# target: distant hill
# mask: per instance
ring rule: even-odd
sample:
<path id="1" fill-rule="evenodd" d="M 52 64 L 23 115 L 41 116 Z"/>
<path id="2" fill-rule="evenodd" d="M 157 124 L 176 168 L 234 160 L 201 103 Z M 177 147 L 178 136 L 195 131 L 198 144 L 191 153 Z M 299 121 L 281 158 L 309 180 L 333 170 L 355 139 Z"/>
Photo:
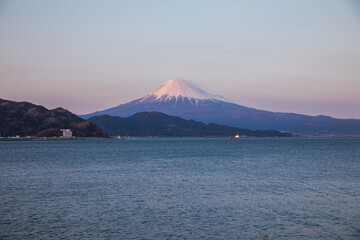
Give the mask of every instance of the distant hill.
<path id="1" fill-rule="evenodd" d="M 74 136 L 81 137 L 107 137 L 107 134 L 93 123 L 89 122 L 62 108 L 58 108 L 51 110 L 46 109 L 45 107 L 26 102 L 17 102 L 1 99 L 0 100 L 0 136 L 4 137 L 17 135 L 22 136 L 35 136 L 42 137 L 61 136 L 61 132 L 58 130 L 65 128 L 71 128 Z"/>
<path id="2" fill-rule="evenodd" d="M 360 135 L 360 119 L 338 119 L 326 116 L 310 116 L 301 114 L 272 112 L 251 108 L 233 103 L 219 96 L 207 93 L 187 82 L 180 79 L 172 79 L 156 90 L 139 99 L 104 110 L 81 116 L 86 119 L 94 116 L 107 115 L 123 117 L 127 117 L 139 112 L 150 112 L 154 111 L 180 117 L 184 119 L 190 119 L 207 123 L 213 123 L 248 129 L 275 129 L 280 131 L 291 132 L 299 134 L 320 135 Z"/>
<path id="3" fill-rule="evenodd" d="M 197 122 L 192 120 L 185 120 L 179 117 L 171 116 L 158 112 L 141 112 L 125 118 L 117 117 L 106 115 L 92 117 L 87 120 L 93 122 L 107 132 L 108 135 L 113 136 L 117 135 L 126 136 L 131 136 L 144 137 L 148 136 L 165 137 L 223 137 L 232 136 L 236 134 L 258 137 L 289 137 L 293 135 L 287 133 L 283 133 L 273 130 L 254 130 L 243 129 L 210 123 L 208 125 L 201 122 Z"/>

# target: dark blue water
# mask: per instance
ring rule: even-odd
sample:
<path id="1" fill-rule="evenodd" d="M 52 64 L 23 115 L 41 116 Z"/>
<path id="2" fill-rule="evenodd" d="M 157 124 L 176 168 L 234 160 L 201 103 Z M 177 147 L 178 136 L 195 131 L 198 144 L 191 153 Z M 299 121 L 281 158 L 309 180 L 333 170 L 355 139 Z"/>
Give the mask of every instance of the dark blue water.
<path id="1" fill-rule="evenodd" d="M 216 139 L 160 139 L 156 140 L 112 140 L 0 142 L 0 239 L 360 239 L 360 139 L 244 139 L 238 140 Z"/>

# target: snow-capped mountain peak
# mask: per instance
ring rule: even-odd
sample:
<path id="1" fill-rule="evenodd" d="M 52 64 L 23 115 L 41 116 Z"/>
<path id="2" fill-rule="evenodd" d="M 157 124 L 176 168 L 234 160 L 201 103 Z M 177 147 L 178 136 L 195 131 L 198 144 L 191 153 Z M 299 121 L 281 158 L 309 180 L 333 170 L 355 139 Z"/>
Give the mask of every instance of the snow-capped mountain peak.
<path id="1" fill-rule="evenodd" d="M 185 98 L 199 100 L 214 100 L 227 101 L 223 97 L 216 95 L 211 94 L 204 91 L 198 88 L 192 84 L 184 80 L 179 78 L 175 78 L 170 80 L 161 86 L 157 89 L 146 96 L 147 97 L 155 97 L 155 101 L 160 100 L 167 100 L 175 98 L 176 99 L 182 98 L 183 99 Z"/>
<path id="2" fill-rule="evenodd" d="M 342 135 L 351 134 L 360 135 L 360 120 L 353 119 L 350 124 L 348 120 L 309 116 L 300 114 L 286 113 L 278 113 L 246 107 L 226 100 L 219 96 L 213 95 L 199 89 L 189 82 L 179 79 L 172 79 L 156 90 L 143 97 L 134 100 L 114 107 L 82 116 L 85 119 L 95 116 L 108 115 L 114 116 L 127 117 L 140 112 L 161 112 L 169 115 L 176 116 L 189 120 L 201 121 L 206 124 L 211 123 L 216 123 L 236 127 L 265 130 L 268 129 L 275 129 L 283 131 L 289 131 L 308 135 L 314 133 L 327 135 L 331 132 L 338 133 Z M 169 129 L 175 126 L 168 124 Z M 340 121 L 343 126 L 339 125 Z"/>

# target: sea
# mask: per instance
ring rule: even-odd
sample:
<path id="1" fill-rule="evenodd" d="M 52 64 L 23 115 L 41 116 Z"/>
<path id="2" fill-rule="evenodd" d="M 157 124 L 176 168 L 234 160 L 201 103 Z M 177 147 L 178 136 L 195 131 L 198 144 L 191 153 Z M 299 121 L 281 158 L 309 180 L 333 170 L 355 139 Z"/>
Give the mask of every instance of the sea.
<path id="1" fill-rule="evenodd" d="M 360 138 L 245 138 L 236 140 L 222 139 L 180 138 L 154 139 L 21 141 L 0 142 L 0 239 L 193 239 L 258 239 L 262 240 L 289 239 L 360 239 Z"/>

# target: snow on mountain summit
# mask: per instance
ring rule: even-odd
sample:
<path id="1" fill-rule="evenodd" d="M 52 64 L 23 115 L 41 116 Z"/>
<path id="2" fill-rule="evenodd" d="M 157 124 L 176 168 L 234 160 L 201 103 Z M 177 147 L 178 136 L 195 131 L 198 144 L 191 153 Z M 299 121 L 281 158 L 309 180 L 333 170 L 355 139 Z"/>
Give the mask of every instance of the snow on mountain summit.
<path id="1" fill-rule="evenodd" d="M 168 100 L 174 98 L 178 99 L 181 98 L 209 100 L 215 100 L 226 101 L 223 97 L 216 95 L 211 94 L 204 91 L 198 88 L 192 84 L 182 79 L 176 78 L 170 80 L 161 86 L 156 90 L 147 95 L 146 97 L 155 96 L 155 101 L 160 100 Z"/>

